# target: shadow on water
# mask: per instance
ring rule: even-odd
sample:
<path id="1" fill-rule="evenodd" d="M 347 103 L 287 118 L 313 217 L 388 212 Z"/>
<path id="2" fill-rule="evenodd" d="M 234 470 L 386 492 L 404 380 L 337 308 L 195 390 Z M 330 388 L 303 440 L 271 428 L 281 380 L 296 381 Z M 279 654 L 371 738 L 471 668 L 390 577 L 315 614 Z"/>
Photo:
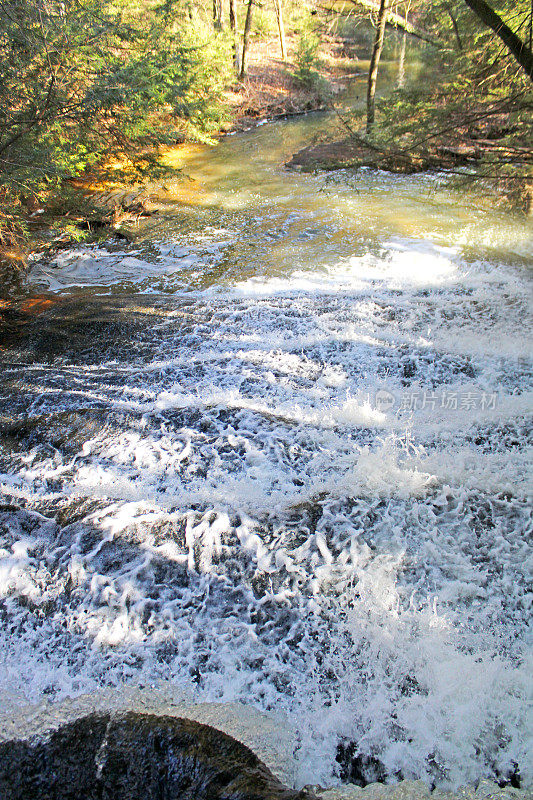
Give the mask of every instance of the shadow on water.
<path id="1" fill-rule="evenodd" d="M 524 400 L 529 378 L 522 337 L 526 312 L 521 283 L 526 226 L 483 216 L 431 181 L 363 175 L 355 182 L 289 174 L 277 166 L 308 124 L 275 123 L 196 155 L 189 165 L 202 196 L 196 208 L 170 204 L 166 218 L 150 218 L 132 248 L 78 247 L 32 267 L 27 293 L 1 309 L 0 467 L 5 504 L 1 510 L 2 620 L 9 682 L 36 697 L 60 698 L 99 686 L 168 678 L 193 682 L 198 692 L 296 712 L 310 776 L 322 767 L 358 784 L 403 775 L 455 781 L 503 774 L 520 756 L 526 590 L 527 507 L 520 470 L 529 432 Z M 419 409 L 410 419 L 375 412 L 370 395 L 384 386 L 400 400 L 404 390 L 470 392 L 477 387 L 500 393 L 503 404 L 487 413 Z M 475 262 L 482 255 L 510 242 L 503 264 Z M 473 478 L 459 466 L 474 461 Z"/>
<path id="2" fill-rule="evenodd" d="M 282 570 L 262 572 L 245 552 L 232 550 L 232 532 L 223 535 L 221 550 L 208 565 L 204 563 L 207 541 L 190 542 L 188 528 L 193 512 L 197 525 L 207 518 L 203 509 L 185 514 L 146 514 L 115 534 L 104 523 L 110 504 L 108 499 L 57 497 L 41 500 L 38 513 L 13 504 L 0 507 L 0 545 L 3 553 L 12 552 L 14 572 L 17 576 L 16 560 L 27 571 L 28 579 L 12 586 L 0 604 L 1 623 L 11 642 L 40 639 L 38 660 L 19 669 L 30 669 L 35 680 L 42 669 L 40 691 L 52 699 L 57 689 L 52 672 L 66 659 L 74 675 L 96 659 L 100 661 L 99 681 L 113 685 L 141 671 L 144 662 L 166 679 L 175 673 L 186 636 L 189 679 L 201 691 L 223 676 L 229 659 L 216 649 L 223 639 L 238 652 L 238 670 L 267 670 L 280 691 L 292 696 L 318 670 L 328 679 L 328 705 L 343 692 L 333 630 L 343 619 L 317 618 L 311 628 L 302 616 L 302 604 L 275 594 L 286 586 Z M 228 752 L 225 738 L 212 748 L 214 734 L 200 730 L 182 731 L 173 723 L 131 720 L 111 730 L 117 744 L 110 747 L 105 787 L 128 786 L 133 799 L 141 776 L 151 790 L 152 784 L 167 787 L 167 756 L 180 765 L 173 778 L 182 781 L 183 797 L 202 798 L 205 784 L 209 800 L 215 799 L 221 766 L 213 752 Z M 2 767 L 21 782 L 13 798 L 70 798 L 68 776 L 77 769 L 90 798 L 94 749 L 99 752 L 107 738 L 100 735 L 109 720 L 85 720 L 58 733 L 48 744 L 0 746 L 0 787 Z M 376 754 L 339 732 L 336 757 L 343 779 L 360 785 L 403 777 L 400 770 L 391 775 Z M 305 546 L 308 537 L 326 535 L 327 548 L 335 558 L 343 557 L 329 510 L 319 501 L 288 513 L 284 524 L 295 545 Z M 248 774 L 238 750 L 230 753 L 236 798 L 294 798 L 306 795 L 276 793 L 280 788 L 260 781 L 241 795 L 235 788 Z M 377 518 L 389 515 L 391 503 L 383 500 L 365 513 L 358 540 L 382 560 L 389 545 L 372 536 Z M 472 497 L 478 540 L 491 542 L 502 520 L 492 518 L 492 505 L 482 509 L 483 497 Z M 416 677 L 400 674 L 397 697 L 423 701 L 428 690 Z M 486 769 L 503 784 L 519 785 L 518 767 L 511 774 L 494 763 Z M 275 519 L 262 532 L 265 546 L 277 538 Z M 427 775 L 438 782 L 442 775 L 438 763 L 428 764 Z M 48 782 L 51 773 L 61 776 L 50 795 Z M 189 771 L 193 752 L 198 763 L 192 780 Z M 243 645 L 252 630 L 254 645 L 250 650 Z M 392 726 L 399 741 L 405 736 L 397 723 Z M 350 502 L 357 516 L 361 503 L 355 497 Z M 123 797 L 110 791 L 94 797 Z M 67 764 L 60 761 L 67 745 L 69 757 Z M 14 774 L 11 767 L 13 757 L 21 767 Z M 68 746 L 74 736 L 80 751 Z M 137 755 L 144 752 L 141 773 Z M 134 765 L 128 757 L 131 751 L 137 754 Z M 213 525 L 218 521 L 216 513 L 210 512 Z M 101 523 L 90 521 L 100 512 Z M 443 513 L 435 501 L 434 514 Z"/>

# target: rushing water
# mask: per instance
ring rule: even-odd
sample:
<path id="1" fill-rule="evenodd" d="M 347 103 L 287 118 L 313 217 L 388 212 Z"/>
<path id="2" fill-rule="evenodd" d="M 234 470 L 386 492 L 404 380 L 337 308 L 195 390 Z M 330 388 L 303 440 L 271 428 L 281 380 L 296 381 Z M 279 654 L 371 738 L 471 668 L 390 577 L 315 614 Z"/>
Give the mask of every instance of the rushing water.
<path id="1" fill-rule="evenodd" d="M 515 773 L 533 782 L 528 706 L 531 695 L 530 580 L 532 561 L 527 462 L 531 423 L 528 261 L 533 253 L 530 223 L 485 210 L 476 196 L 444 189 L 436 176 L 396 177 L 381 173 L 306 175 L 286 172 L 281 164 L 328 123 L 317 114 L 303 120 L 273 123 L 183 155 L 186 179 L 159 190 L 165 212 L 143 223 L 138 241 L 131 246 L 80 246 L 33 264 L 20 313 L 7 321 L 2 351 L 0 580 L 2 607 L 0 686 L 15 699 L 61 698 L 103 685 L 146 684 L 162 679 L 193 687 L 201 699 L 239 700 L 288 713 L 301 738 L 297 756 L 301 782 L 331 782 L 338 752 L 349 753 L 366 777 L 425 777 L 444 785 Z"/>

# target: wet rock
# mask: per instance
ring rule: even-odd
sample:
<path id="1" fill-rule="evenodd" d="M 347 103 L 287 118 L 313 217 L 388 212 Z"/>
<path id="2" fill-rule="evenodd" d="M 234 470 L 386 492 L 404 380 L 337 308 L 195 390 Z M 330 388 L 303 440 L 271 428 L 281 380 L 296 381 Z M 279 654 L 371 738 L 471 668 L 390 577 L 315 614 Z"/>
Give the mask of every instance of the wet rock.
<path id="1" fill-rule="evenodd" d="M 252 750 L 282 784 L 294 786 L 296 782 L 296 766 L 292 755 L 297 744 L 294 730 L 286 716 L 282 714 L 265 713 L 250 705 L 238 703 L 197 702 L 193 692 L 163 681 L 156 686 L 142 687 L 123 685 L 118 693 L 115 689 L 107 689 L 54 702 L 47 699 L 36 705 L 26 705 L 23 696 L 10 696 L 4 692 L 0 714 L 0 742 L 25 741 L 32 737 L 49 738 L 52 732 L 83 717 L 97 714 L 118 716 L 130 712 L 191 720 L 211 727 L 226 734 Z"/>
<path id="2" fill-rule="evenodd" d="M 328 789 L 323 791 L 319 791 L 319 796 L 320 800 L 363 800 L 364 796 L 364 791 L 362 787 L 351 784 L 347 784 L 332 789 Z"/>
<path id="3" fill-rule="evenodd" d="M 364 800 L 380 800 L 384 795 L 383 789 L 386 789 L 386 794 L 387 800 L 429 800 L 430 796 L 430 791 L 426 783 L 421 780 L 404 780 L 394 785 L 385 787 L 381 784 L 371 784 L 364 788 Z"/>
<path id="4" fill-rule="evenodd" d="M 348 138 L 332 142 L 324 142 L 306 147 L 295 153 L 285 166 L 292 170 L 296 168 L 300 171 L 309 172 L 320 170 L 333 170 L 363 166 L 388 170 L 396 173 L 407 174 L 421 171 L 429 168 L 430 162 L 426 159 L 404 153 L 392 154 L 383 154 L 352 138 Z"/>
<path id="5" fill-rule="evenodd" d="M 362 787 L 372 784 L 381 785 L 385 781 L 387 774 L 385 767 L 375 756 L 365 756 L 357 753 L 357 745 L 353 742 L 340 742 L 337 749 L 336 759 L 340 767 L 340 776 L 343 783 L 352 784 Z"/>
<path id="6" fill-rule="evenodd" d="M 431 791 L 425 782 L 421 780 L 405 780 L 393 785 L 378 783 L 370 784 L 363 788 L 354 784 L 350 784 L 318 791 L 319 800 L 490 800 L 531 800 L 533 793 L 529 790 L 519 790 L 509 786 L 501 788 L 497 784 L 484 780 L 476 787 L 462 787 L 453 792 L 444 792 L 440 790 Z"/>
<path id="7" fill-rule="evenodd" d="M 186 719 L 129 712 L 124 714 L 95 713 L 61 726 L 46 736 L 4 741 L 0 744 L 0 797 L 4 800 L 178 800 L 310 800 L 314 796 L 304 790 L 299 792 L 286 788 L 251 750 L 231 737 L 209 726 Z"/>
<path id="8" fill-rule="evenodd" d="M 415 781 L 405 780 L 393 785 L 388 785 L 381 783 L 368 784 L 365 788 L 351 784 L 327 790 L 319 794 L 320 800 L 430 800 L 431 794 L 427 785 L 421 780 Z"/>
<path id="9" fill-rule="evenodd" d="M 472 786 L 467 786 L 461 787 L 454 792 L 450 792 L 442 791 L 438 789 L 434 790 L 431 796 L 431 800 L 531 800 L 533 796 L 531 789 L 518 789 L 509 785 L 502 787 L 492 781 L 486 780 L 482 780 L 476 788 Z"/>
<path id="10" fill-rule="evenodd" d="M 477 787 L 475 796 L 477 800 L 480 798 L 497 798 L 500 800 L 511 800 L 511 798 L 518 798 L 525 795 L 527 797 L 528 793 L 522 793 L 519 789 L 509 785 L 501 788 L 497 783 L 487 780 L 482 780 Z M 529 791 L 529 798 L 533 795 Z"/>

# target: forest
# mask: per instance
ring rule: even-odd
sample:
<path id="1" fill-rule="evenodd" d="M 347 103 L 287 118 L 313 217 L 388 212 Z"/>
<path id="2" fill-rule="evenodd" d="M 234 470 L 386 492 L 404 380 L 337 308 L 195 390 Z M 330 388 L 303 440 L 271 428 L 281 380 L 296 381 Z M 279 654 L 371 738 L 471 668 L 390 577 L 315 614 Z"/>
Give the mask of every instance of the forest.
<path id="1" fill-rule="evenodd" d="M 367 109 L 342 117 L 349 137 L 349 163 L 389 167 L 401 171 L 443 167 L 453 173 L 462 162 L 468 162 L 470 177 L 483 178 L 525 210 L 531 206 L 532 11 L 528 0 L 504 0 L 490 5 L 482 0 L 335 1 L 251 0 L 163 0 L 140 4 L 132 0 L 2 0 L 0 7 L 0 221 L 4 246 L 28 235 L 28 215 L 45 204 L 56 218 L 70 212 L 70 205 L 85 206 L 76 182 L 105 172 L 118 159 L 128 165 L 123 178 L 134 182 L 161 174 L 160 148 L 184 141 L 212 142 L 242 114 L 258 115 L 258 109 L 243 108 L 259 86 L 247 76 L 250 54 L 266 72 L 274 66 L 281 111 L 334 106 L 336 98 L 327 57 L 335 43 L 346 57 L 341 67 L 348 75 L 368 68 Z M 398 61 L 397 85 L 376 100 L 377 79 L 382 52 Z M 404 80 L 410 61 L 417 61 L 420 79 Z"/>

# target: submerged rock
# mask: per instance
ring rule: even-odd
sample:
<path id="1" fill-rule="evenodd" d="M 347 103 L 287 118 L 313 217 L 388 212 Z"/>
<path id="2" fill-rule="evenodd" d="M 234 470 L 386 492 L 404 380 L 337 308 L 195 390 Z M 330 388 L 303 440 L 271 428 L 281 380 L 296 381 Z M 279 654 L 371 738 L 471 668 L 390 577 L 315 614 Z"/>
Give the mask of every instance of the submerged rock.
<path id="1" fill-rule="evenodd" d="M 433 165 L 430 159 L 417 156 L 406 153 L 396 154 L 392 153 L 386 154 L 377 151 L 349 137 L 338 141 L 325 142 L 305 147 L 294 154 L 285 166 L 291 169 L 295 169 L 305 172 L 337 170 L 352 167 L 367 166 L 376 169 L 383 169 L 394 173 L 407 174 L 423 171 L 429 168 Z"/>
<path id="2" fill-rule="evenodd" d="M 4 800 L 160 800 L 303 800 L 314 797 L 304 790 L 299 792 L 286 788 L 270 771 L 251 750 L 231 737 L 209 726 L 187 719 L 129 712 L 124 714 L 94 713 L 63 725 L 45 736 L 3 741 L 0 745 L 0 797 Z"/>

